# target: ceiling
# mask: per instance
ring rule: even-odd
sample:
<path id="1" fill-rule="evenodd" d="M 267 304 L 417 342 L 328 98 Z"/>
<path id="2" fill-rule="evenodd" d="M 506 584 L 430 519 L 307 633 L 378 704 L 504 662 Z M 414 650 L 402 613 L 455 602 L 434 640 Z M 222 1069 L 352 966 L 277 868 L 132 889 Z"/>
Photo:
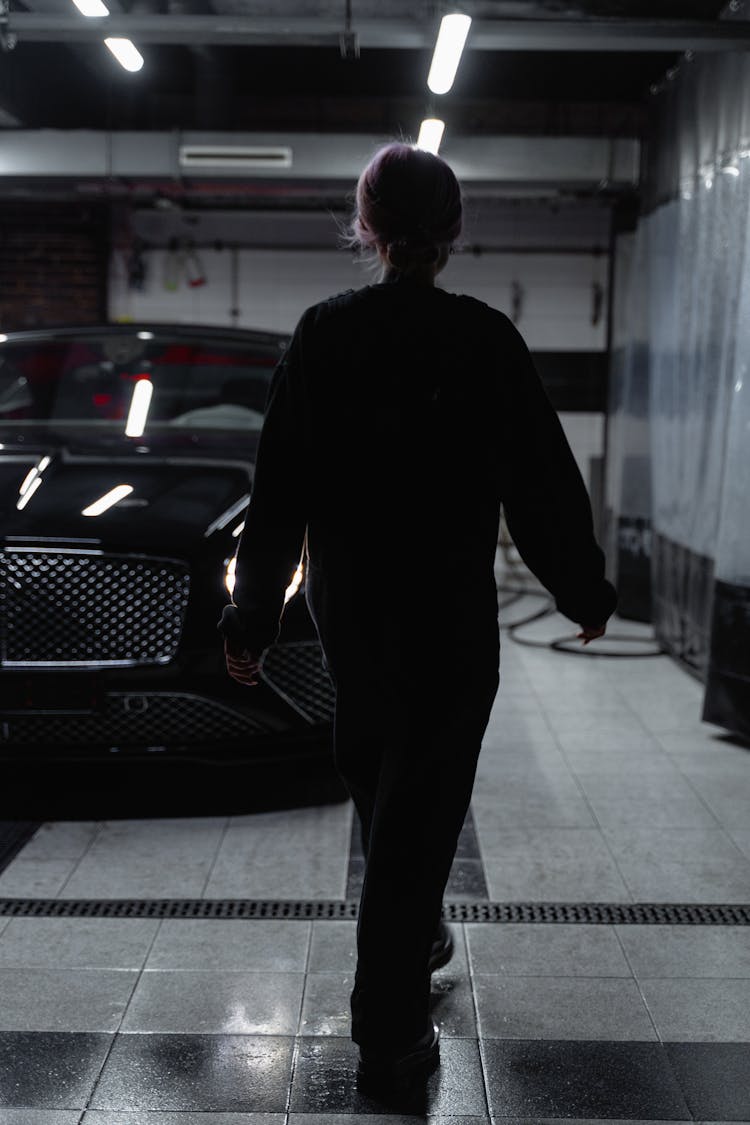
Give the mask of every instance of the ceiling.
<path id="1" fill-rule="evenodd" d="M 5 129 L 5 163 L 0 162 L 0 199 L 119 199 L 158 210 L 171 199 L 183 208 L 345 210 L 364 150 L 391 138 L 415 139 L 423 116 L 438 115 L 446 121 L 444 148 L 469 183 L 473 174 L 484 182 L 475 192 L 492 198 L 491 185 L 480 171 L 486 150 L 498 168 L 496 194 L 600 203 L 615 200 L 632 209 L 636 177 L 612 175 L 617 145 L 634 148 L 647 136 L 656 90 L 687 61 L 686 49 L 713 50 L 750 45 L 750 0 L 458 0 L 268 0 L 108 0 L 110 34 L 129 35 L 144 55 L 144 67 L 134 75 L 123 70 L 104 46 L 101 22 L 81 17 L 70 0 L 11 0 L 5 37 L 0 0 L 0 130 Z M 232 139 L 271 145 L 294 142 L 294 169 L 285 177 L 198 175 L 164 162 L 184 132 L 203 142 Z M 473 16 L 472 28 L 453 89 L 441 98 L 429 94 L 426 79 L 441 15 L 457 8 Z M 551 191 L 548 149 L 558 144 L 568 183 Z M 117 170 L 116 154 L 127 147 L 138 158 Z M 507 169 L 515 156 L 525 172 L 511 183 Z M 72 138 L 35 130 L 79 130 Z M 307 149 L 313 154 L 314 173 L 303 159 Z M 44 175 L 27 170 L 42 159 Z M 352 166 L 334 173 L 343 156 Z M 141 172 L 149 160 L 159 171 Z"/>
<path id="2" fill-rule="evenodd" d="M 602 136 L 641 136 L 647 122 L 649 88 L 683 57 L 683 50 L 670 48 L 670 35 L 642 50 L 580 50 L 580 30 L 595 21 L 612 20 L 612 36 L 623 35 L 622 29 L 668 20 L 668 33 L 697 22 L 717 24 L 728 0 L 484 0 L 456 5 L 475 18 L 453 91 L 439 99 L 430 96 L 425 83 L 440 15 L 452 7 L 429 0 L 350 0 L 351 30 L 358 35 L 359 57 L 343 58 L 338 35 L 345 29 L 347 0 L 289 0 L 107 0 L 112 17 L 161 19 L 162 40 L 176 34 L 182 18 L 199 17 L 215 31 L 212 37 L 188 23 L 187 42 L 139 42 L 146 64 L 136 75 L 123 71 L 103 46 L 96 21 L 80 17 L 69 0 L 10 0 L 9 28 L 18 36 L 14 49 L 0 53 L 0 124 L 25 128 L 133 130 L 164 129 L 402 133 L 416 135 L 420 120 L 430 111 L 439 114 L 453 133 Z M 496 42 L 508 20 L 533 31 L 554 20 L 564 24 L 557 49 L 484 49 L 481 42 Z M 244 17 L 247 26 L 266 30 L 238 46 L 227 23 Z M 47 18 L 47 36 L 23 24 L 24 17 Z M 81 42 L 84 33 L 98 38 Z M 401 46 L 367 46 L 393 42 Z"/>

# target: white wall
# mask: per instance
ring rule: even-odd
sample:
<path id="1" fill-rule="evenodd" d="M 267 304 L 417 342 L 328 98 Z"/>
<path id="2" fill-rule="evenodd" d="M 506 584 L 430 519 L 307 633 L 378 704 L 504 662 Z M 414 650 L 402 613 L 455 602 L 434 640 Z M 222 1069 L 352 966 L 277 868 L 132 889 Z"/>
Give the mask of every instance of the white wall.
<path id="1" fill-rule="evenodd" d="M 466 252 L 453 255 L 438 280 L 448 291 L 468 293 L 511 315 L 511 283 L 517 280 L 524 289 L 524 303 L 518 326 L 531 349 L 597 351 L 606 347 L 606 327 L 604 314 L 596 327 L 591 325 L 593 281 L 607 285 L 607 257 L 588 254 L 522 254 L 484 253 L 478 256 Z M 238 250 L 238 326 L 291 332 L 304 309 L 332 294 L 371 283 L 374 278 L 349 254 L 342 251 L 273 250 Z M 192 290 L 183 280 L 175 293 L 164 289 L 162 281 L 165 250 L 148 250 L 144 255 L 147 266 L 146 284 L 142 292 L 128 290 L 124 261 L 119 252 L 111 259 L 109 320 L 126 319 L 232 325 L 232 308 L 230 250 L 198 250 L 208 284 Z"/>

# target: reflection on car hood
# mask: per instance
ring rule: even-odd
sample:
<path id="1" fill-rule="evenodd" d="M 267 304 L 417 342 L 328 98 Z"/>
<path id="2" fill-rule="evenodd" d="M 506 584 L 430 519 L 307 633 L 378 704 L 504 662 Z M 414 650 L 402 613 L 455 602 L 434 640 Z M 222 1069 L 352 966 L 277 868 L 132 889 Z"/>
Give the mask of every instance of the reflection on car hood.
<path id="1" fill-rule="evenodd" d="M 170 441 L 157 449 L 113 444 L 109 454 L 92 442 L 74 449 L 27 433 L 22 443 L 3 441 L 0 451 L 0 516 L 6 543 L 47 538 L 59 540 L 98 540 L 109 549 L 142 553 L 155 552 L 171 556 L 190 554 L 219 538 L 225 543 L 240 520 L 251 490 L 253 468 L 251 460 L 231 457 L 234 451 L 225 449 L 223 458 L 214 449 L 175 449 Z M 112 495 L 121 497 L 98 514 L 83 515 L 84 510 L 97 508 L 97 501 Z"/>

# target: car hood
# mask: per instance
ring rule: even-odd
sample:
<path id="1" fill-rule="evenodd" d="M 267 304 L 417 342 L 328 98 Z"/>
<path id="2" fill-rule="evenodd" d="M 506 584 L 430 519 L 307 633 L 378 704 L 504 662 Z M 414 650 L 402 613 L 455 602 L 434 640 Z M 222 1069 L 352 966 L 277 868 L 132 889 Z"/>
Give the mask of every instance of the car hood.
<path id="1" fill-rule="evenodd" d="M 85 441 L 63 442 L 53 435 L 24 433 L 23 440 L 0 441 L 0 513 L 6 547 L 15 542 L 49 540 L 98 544 L 110 550 L 189 556 L 209 544 L 233 542 L 232 533 L 240 523 L 251 489 L 257 435 L 245 435 L 244 448 L 214 447 L 213 442 L 185 443 L 150 441 L 149 447 L 120 442 Z M 102 510 L 105 497 L 122 497 Z"/>

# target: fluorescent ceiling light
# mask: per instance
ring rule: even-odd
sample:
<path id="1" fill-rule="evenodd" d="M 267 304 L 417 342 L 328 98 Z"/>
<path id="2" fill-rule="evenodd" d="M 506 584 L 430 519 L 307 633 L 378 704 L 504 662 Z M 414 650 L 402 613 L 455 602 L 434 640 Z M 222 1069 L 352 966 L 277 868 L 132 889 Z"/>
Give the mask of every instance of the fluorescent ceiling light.
<path id="1" fill-rule="evenodd" d="M 250 493 L 243 496 L 216 518 L 206 529 L 203 536 L 207 538 L 217 530 L 222 530 L 230 521 L 238 516 L 244 509 L 247 505 L 250 499 Z"/>
<path id="2" fill-rule="evenodd" d="M 103 3 L 99 0 L 72 0 L 77 8 L 84 16 L 91 17 L 100 17 L 110 15 L 109 11 Z"/>
<path id="3" fill-rule="evenodd" d="M 7 341 L 8 338 L 6 334 L 0 334 L 0 343 L 8 342 Z"/>
<path id="4" fill-rule="evenodd" d="M 19 494 L 22 498 L 28 492 L 34 482 L 49 464 L 51 460 L 50 456 L 46 455 L 36 465 L 31 468 L 25 477 L 19 489 Z M 36 490 L 36 486 L 32 489 L 32 493 Z"/>
<path id="5" fill-rule="evenodd" d="M 24 490 L 16 504 L 17 510 L 23 510 L 42 482 L 42 476 L 36 475 L 30 482 Z"/>
<path id="6" fill-rule="evenodd" d="M 133 72 L 140 70 L 144 63 L 144 59 L 131 41 L 126 38 L 113 38 L 105 38 L 104 42 L 121 65 L 127 70 Z"/>
<path id="7" fill-rule="evenodd" d="M 22 496 L 27 492 L 33 481 L 37 478 L 38 474 L 37 466 L 33 466 L 28 472 L 20 486 L 19 491 L 19 495 Z"/>
<path id="8" fill-rule="evenodd" d="M 88 516 L 96 516 L 100 515 L 133 491 L 133 486 L 126 484 L 122 484 L 117 486 L 105 494 L 82 511 L 81 515 Z"/>
<path id="9" fill-rule="evenodd" d="M 154 334 L 149 331 L 139 331 L 137 334 L 137 338 L 143 340 L 149 340 L 154 338 Z"/>
<path id="10" fill-rule="evenodd" d="M 418 138 L 415 147 L 432 153 L 437 155 L 443 134 L 445 125 L 443 121 L 439 119 L 429 118 L 422 121 Z"/>
<path id="11" fill-rule="evenodd" d="M 427 81 L 428 88 L 435 94 L 443 94 L 451 90 L 471 22 L 471 16 L 460 14 L 448 14 L 442 19 Z"/>
<path id="12" fill-rule="evenodd" d="M 150 379 L 142 378 L 135 381 L 124 435 L 131 437 L 139 437 L 143 434 L 153 392 L 153 385 Z"/>

